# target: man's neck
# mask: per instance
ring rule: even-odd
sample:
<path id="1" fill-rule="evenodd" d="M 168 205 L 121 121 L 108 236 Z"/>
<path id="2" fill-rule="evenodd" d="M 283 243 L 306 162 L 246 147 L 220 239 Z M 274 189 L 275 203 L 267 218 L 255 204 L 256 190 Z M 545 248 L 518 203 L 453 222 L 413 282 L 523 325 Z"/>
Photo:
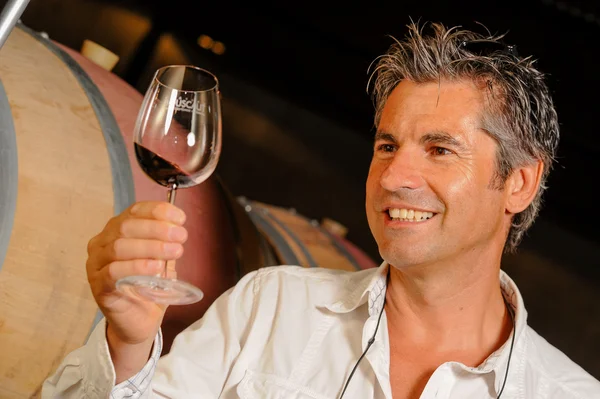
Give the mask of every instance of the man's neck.
<path id="1" fill-rule="evenodd" d="M 390 276 L 386 299 L 386 314 L 390 328 L 390 339 L 394 341 L 394 335 L 402 335 L 402 341 L 408 345 L 426 347 L 439 352 L 480 352 L 481 361 L 504 343 L 509 336 L 512 326 L 510 316 L 506 309 L 499 282 L 499 269 L 500 261 L 499 256 L 494 264 L 471 263 L 471 267 L 465 267 L 464 261 L 422 266 L 400 269 L 390 266 Z"/>

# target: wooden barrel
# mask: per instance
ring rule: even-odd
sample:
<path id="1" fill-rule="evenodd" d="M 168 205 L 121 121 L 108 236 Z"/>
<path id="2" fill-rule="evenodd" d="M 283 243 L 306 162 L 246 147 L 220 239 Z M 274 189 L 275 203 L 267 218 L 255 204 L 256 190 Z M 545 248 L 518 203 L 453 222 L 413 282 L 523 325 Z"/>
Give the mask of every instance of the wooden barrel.
<path id="1" fill-rule="evenodd" d="M 37 397 L 43 380 L 68 352 L 80 346 L 87 337 L 97 309 L 88 286 L 85 269 L 87 243 L 115 212 L 119 212 L 134 200 L 133 181 L 128 158 L 118 126 L 106 102 L 93 83 L 76 63 L 50 42 L 20 27 L 16 27 L 0 52 L 0 210 L 0 398 Z"/>
<path id="2" fill-rule="evenodd" d="M 308 218 L 298 213 L 293 209 L 288 209 L 240 197 L 239 202 L 274 252 L 276 256 L 275 264 L 298 265 L 306 267 L 319 267 L 353 271 L 376 267 L 376 263 L 362 251 L 344 238 L 330 232 L 321 225 L 317 220 Z"/>

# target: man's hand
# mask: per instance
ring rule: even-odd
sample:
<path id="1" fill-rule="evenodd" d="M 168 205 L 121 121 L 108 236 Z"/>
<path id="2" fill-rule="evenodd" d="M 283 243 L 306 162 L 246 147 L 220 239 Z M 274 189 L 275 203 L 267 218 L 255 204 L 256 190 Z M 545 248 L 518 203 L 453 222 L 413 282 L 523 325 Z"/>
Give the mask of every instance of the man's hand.
<path id="1" fill-rule="evenodd" d="M 183 254 L 183 244 L 187 239 L 187 232 L 183 225 L 186 217 L 182 210 L 166 202 L 140 202 L 133 205 L 121 214 L 111 219 L 100 234 L 91 239 L 88 245 L 87 276 L 95 299 L 107 322 L 107 337 L 117 376 L 117 383 L 140 371 L 148 358 L 154 337 L 158 331 L 167 306 L 157 304 L 150 300 L 116 291 L 116 282 L 121 278 L 134 275 L 156 275 L 163 271 L 166 261 L 177 259 Z"/>

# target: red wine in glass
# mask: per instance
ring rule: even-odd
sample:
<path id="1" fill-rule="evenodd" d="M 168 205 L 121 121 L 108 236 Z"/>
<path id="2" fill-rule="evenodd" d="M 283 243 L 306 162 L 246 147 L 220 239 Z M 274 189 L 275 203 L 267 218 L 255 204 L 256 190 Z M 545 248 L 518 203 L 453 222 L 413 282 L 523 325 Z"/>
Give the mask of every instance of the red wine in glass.
<path id="1" fill-rule="evenodd" d="M 183 185 L 184 186 L 189 184 L 191 180 L 189 174 L 184 171 L 177 165 L 165 159 L 159 155 L 136 143 L 134 143 L 135 154 L 139 164 L 143 171 L 153 180 L 162 186 L 169 187 L 175 184 L 179 187 Z"/>

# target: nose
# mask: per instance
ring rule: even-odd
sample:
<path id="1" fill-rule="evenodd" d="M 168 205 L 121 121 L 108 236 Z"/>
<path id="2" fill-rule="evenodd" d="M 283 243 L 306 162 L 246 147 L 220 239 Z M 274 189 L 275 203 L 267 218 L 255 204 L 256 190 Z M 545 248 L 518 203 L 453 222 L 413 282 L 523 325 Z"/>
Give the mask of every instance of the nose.
<path id="1" fill-rule="evenodd" d="M 416 152 L 409 149 L 400 147 L 396 152 L 391 160 L 389 160 L 381 176 L 380 181 L 381 186 L 386 190 L 391 192 L 395 192 L 402 189 L 417 189 L 423 186 L 424 182 L 422 171 L 422 157 Z"/>

